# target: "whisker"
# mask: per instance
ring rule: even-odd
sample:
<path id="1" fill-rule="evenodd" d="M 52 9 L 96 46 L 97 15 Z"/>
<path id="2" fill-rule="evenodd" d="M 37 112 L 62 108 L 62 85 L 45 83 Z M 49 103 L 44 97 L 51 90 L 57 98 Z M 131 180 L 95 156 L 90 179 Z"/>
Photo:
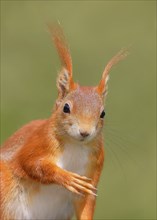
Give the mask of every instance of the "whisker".
<path id="1" fill-rule="evenodd" d="M 139 161 L 138 163 L 136 159 L 135 161 L 135 157 L 134 157 L 129 153 L 131 152 L 126 151 L 129 149 L 127 148 L 126 150 L 126 147 L 120 143 L 119 143 L 113 139 L 108 138 L 108 141 L 110 144 L 111 149 L 114 145 L 114 149 L 119 150 L 121 150 L 125 156 L 127 156 L 127 160 L 129 157 L 130 161 L 134 162 L 134 166 L 135 164 L 138 168 L 140 166 Z M 115 147 L 116 145 L 116 149 Z M 124 158 L 126 159 L 126 157 Z"/>
<path id="2" fill-rule="evenodd" d="M 117 163 L 119 166 L 122 174 L 125 180 L 127 179 L 126 176 L 126 171 L 125 173 L 124 168 L 121 161 L 115 152 L 111 147 L 110 147 L 106 149 L 110 150 L 111 153 L 112 151 L 112 155 L 114 155 L 115 160 L 116 158 Z"/>

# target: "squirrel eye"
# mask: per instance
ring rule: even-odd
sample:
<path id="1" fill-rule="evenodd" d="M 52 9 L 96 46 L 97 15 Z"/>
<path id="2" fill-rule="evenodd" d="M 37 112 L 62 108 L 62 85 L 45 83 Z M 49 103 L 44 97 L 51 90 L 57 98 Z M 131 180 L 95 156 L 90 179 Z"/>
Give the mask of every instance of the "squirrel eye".
<path id="1" fill-rule="evenodd" d="M 70 113 L 70 108 L 69 104 L 65 103 L 63 110 L 64 113 Z"/>
<path id="2" fill-rule="evenodd" d="M 100 118 L 104 118 L 105 114 L 105 111 L 103 110 L 100 116 Z"/>

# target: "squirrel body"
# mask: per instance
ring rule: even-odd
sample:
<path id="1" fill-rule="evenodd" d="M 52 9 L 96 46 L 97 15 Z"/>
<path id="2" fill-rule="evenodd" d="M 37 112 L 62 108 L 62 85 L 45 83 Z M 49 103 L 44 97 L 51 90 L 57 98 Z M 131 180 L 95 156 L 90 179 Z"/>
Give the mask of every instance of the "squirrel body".
<path id="1" fill-rule="evenodd" d="M 106 93 L 108 74 L 111 67 L 126 56 L 126 52 L 122 51 L 110 60 L 103 73 L 102 78 L 98 86 L 92 87 L 83 87 L 73 81 L 72 74 L 72 65 L 71 56 L 63 34 L 62 30 L 59 26 L 51 28 L 52 37 L 63 65 L 61 72 L 59 73 L 57 81 L 58 95 L 52 114 L 49 119 L 32 121 L 20 129 L 14 134 L 3 144 L 1 149 L 0 172 L 1 177 L 0 186 L 0 220 L 28 220 L 37 219 L 70 220 L 74 213 L 78 220 L 92 220 L 94 215 L 94 210 L 96 201 L 97 187 L 104 161 L 104 150 L 102 134 L 105 113 L 104 108 L 104 98 Z"/>
<path id="2" fill-rule="evenodd" d="M 34 121 L 25 126 L 18 131 L 2 146 L 1 153 L 1 179 L 3 180 L 1 186 L 1 194 L 2 204 L 7 204 L 5 209 L 2 208 L 2 212 L 5 217 L 1 219 L 14 219 L 18 220 L 25 219 L 68 219 L 72 217 L 75 211 L 74 202 L 78 200 L 78 195 L 72 192 L 60 185 L 56 184 L 48 184 L 48 179 L 41 184 L 40 180 L 36 181 L 32 181 L 28 175 L 33 175 L 27 172 L 31 172 L 29 165 L 27 164 L 27 160 L 32 161 L 36 172 L 38 168 L 37 163 L 42 160 L 44 155 L 39 157 L 34 163 L 34 152 L 39 152 L 37 144 L 28 147 L 30 149 L 27 156 L 24 152 L 27 148 L 27 142 L 30 143 L 32 138 L 41 130 L 41 127 L 47 127 L 48 120 L 41 120 L 39 121 Z M 50 152 L 54 150 L 50 146 L 46 156 L 52 164 L 54 164 L 64 170 L 91 178 L 93 174 L 90 168 L 98 163 L 94 154 L 96 153 L 95 144 L 92 149 L 91 143 L 81 143 L 71 140 L 61 146 L 61 147 L 57 152 L 55 156 Z M 21 168 L 28 165 L 28 170 Z M 99 143 L 97 151 L 101 149 Z M 88 159 L 93 157 L 92 161 Z M 30 128 L 33 130 L 31 134 Z"/>
<path id="3" fill-rule="evenodd" d="M 15 178 L 14 181 L 14 186 L 15 190 L 11 200 L 9 199 L 8 203 L 7 212 L 12 212 L 17 211 L 16 219 L 51 219 L 53 215 L 53 219 L 67 219 L 74 214 L 73 200 L 77 199 L 77 196 L 68 190 L 56 184 L 47 185 L 35 182 L 28 180 L 24 180 L 20 181 Z M 56 159 L 56 165 L 61 168 L 76 173 L 80 175 L 86 175 L 89 159 L 88 161 L 90 151 L 89 147 L 84 145 L 74 144 L 64 144 L 62 154 L 58 155 Z M 6 153 L 2 153 L 2 157 L 5 162 L 5 159 L 10 163 L 13 163 L 11 158 L 5 158 L 5 154 Z M 5 196 L 12 191 L 12 184 L 10 188 Z M 22 140 L 22 136 L 18 136 L 19 142 Z M 32 126 L 37 121 L 31 123 Z M 14 144 L 18 144 L 18 140 L 14 142 L 17 142 Z M 10 178 L 12 178 L 12 174 L 10 174 Z"/>

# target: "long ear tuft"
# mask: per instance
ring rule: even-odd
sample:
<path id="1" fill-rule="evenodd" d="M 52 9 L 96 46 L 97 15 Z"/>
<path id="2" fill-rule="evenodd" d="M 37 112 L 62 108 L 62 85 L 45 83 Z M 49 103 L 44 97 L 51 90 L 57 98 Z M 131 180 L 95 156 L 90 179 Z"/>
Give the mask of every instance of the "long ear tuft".
<path id="1" fill-rule="evenodd" d="M 66 40 L 63 32 L 63 29 L 62 29 L 60 24 L 58 23 L 59 24 L 54 24 L 52 25 L 48 24 L 48 27 L 50 31 L 52 39 L 55 45 L 59 56 L 62 64 L 64 68 L 66 68 L 72 78 L 72 61 L 70 51 Z"/>
<path id="2" fill-rule="evenodd" d="M 112 58 L 111 59 L 107 64 L 102 75 L 102 78 L 97 88 L 98 93 L 103 95 L 106 94 L 107 82 L 109 78 L 109 73 L 112 67 L 118 63 L 120 61 L 126 58 L 129 53 L 128 48 L 124 48 L 122 49 Z"/>
<path id="3" fill-rule="evenodd" d="M 74 83 L 72 76 L 72 61 L 69 48 L 67 43 L 62 29 L 60 25 L 59 24 L 55 24 L 53 25 L 48 25 L 52 38 L 53 41 L 55 45 L 61 61 L 62 65 L 62 69 L 59 74 L 57 79 L 58 97 L 56 103 L 56 107 L 61 103 L 64 98 L 70 91 L 76 89 L 78 84 Z"/>

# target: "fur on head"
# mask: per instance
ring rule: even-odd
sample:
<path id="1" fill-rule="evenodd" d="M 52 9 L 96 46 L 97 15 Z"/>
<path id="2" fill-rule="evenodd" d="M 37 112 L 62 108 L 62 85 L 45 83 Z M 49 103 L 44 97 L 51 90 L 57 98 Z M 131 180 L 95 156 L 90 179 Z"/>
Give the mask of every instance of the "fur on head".
<path id="1" fill-rule="evenodd" d="M 105 68 L 101 79 L 99 84 L 95 87 L 83 87 L 73 81 L 72 65 L 72 61 L 69 48 L 67 43 L 65 39 L 63 31 L 60 25 L 49 26 L 53 41 L 55 45 L 62 63 L 62 69 L 58 76 L 57 83 L 58 93 L 58 97 L 56 103 L 56 109 L 58 116 L 58 126 L 60 129 L 60 134 L 63 136 L 67 136 L 78 141 L 89 141 L 96 137 L 101 130 L 103 126 L 103 119 L 105 115 L 103 104 L 107 89 L 107 82 L 109 77 L 109 73 L 112 67 L 120 61 L 124 59 L 128 54 L 127 49 L 123 49 L 114 56 L 108 63 Z"/>

